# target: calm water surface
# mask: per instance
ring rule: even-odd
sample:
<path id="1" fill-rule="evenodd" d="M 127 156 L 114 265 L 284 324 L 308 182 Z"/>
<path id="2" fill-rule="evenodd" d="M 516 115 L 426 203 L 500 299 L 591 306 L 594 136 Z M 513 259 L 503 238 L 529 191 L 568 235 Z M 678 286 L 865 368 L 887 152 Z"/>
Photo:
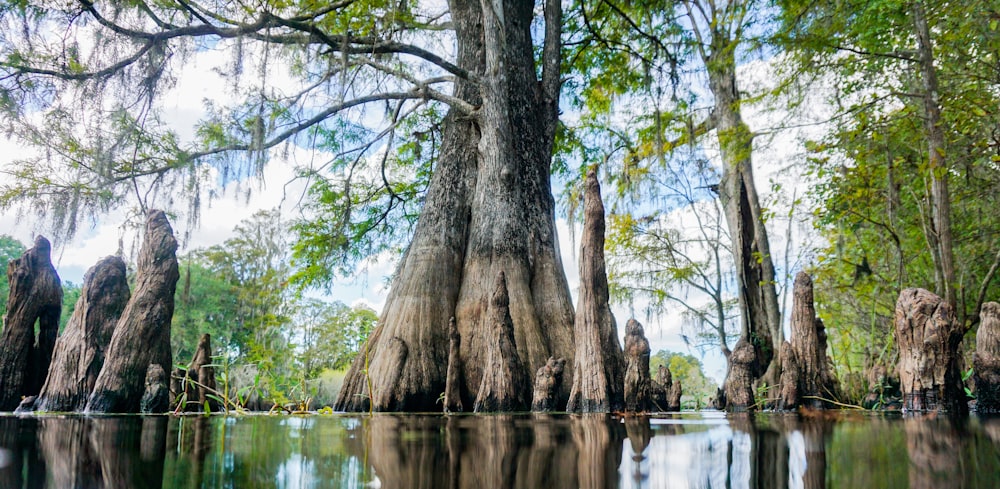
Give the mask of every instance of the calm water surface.
<path id="1" fill-rule="evenodd" d="M 937 488 L 1000 488 L 1000 420 L 973 419 L 956 423 L 943 419 L 907 419 L 860 414 L 831 421 L 790 415 L 729 416 L 708 412 L 668 416 L 632 417 L 549 415 L 446 416 L 439 415 L 179 417 L 82 417 L 78 416 L 0 417 L 0 488 L 452 488 L 490 489 L 495 488 Z"/>

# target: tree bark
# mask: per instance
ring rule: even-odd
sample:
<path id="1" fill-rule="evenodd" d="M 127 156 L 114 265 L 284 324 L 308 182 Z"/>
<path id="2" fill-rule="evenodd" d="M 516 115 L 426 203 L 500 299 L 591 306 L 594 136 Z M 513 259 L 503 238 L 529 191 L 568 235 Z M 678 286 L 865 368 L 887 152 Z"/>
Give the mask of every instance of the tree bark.
<path id="1" fill-rule="evenodd" d="M 460 358 L 461 338 L 457 328 L 456 322 L 453 316 L 449 322 L 449 347 L 448 366 L 444 402 L 444 408 L 445 412 L 461 412 L 464 410 L 462 402 L 460 389 L 461 383 L 461 362 Z"/>
<path id="2" fill-rule="evenodd" d="M 579 263 L 580 287 L 576 319 L 574 328 L 576 346 L 573 381 L 567 412 L 607 412 L 620 411 L 623 406 L 624 360 L 614 319 L 609 306 L 609 293 L 604 255 L 605 227 L 604 207 L 601 198 L 599 184 L 594 170 L 589 170 L 586 178 L 584 196 L 584 222 Z"/>
<path id="3" fill-rule="evenodd" d="M 185 405 L 183 409 L 190 412 L 204 412 L 204 407 L 208 402 L 209 410 L 214 412 L 220 409 L 217 401 L 209 397 L 209 394 L 213 394 L 217 391 L 214 367 L 211 366 L 212 362 L 211 337 L 206 333 L 201 336 L 194 356 L 186 371 L 183 386 Z"/>
<path id="4" fill-rule="evenodd" d="M 778 302 L 775 286 L 775 275 L 768 237 L 754 180 L 752 159 L 753 135 L 743 120 L 740 109 L 741 101 L 736 81 L 735 41 L 719 26 L 712 29 L 711 51 L 705 60 L 711 91 L 715 99 L 713 118 L 717 134 L 722 162 L 722 172 L 719 194 L 732 240 L 732 250 L 737 273 L 737 285 L 742 324 L 740 340 L 749 344 L 754 350 L 754 355 L 743 355 L 751 363 L 729 371 L 743 374 L 747 367 L 752 382 L 770 370 L 777 381 L 777 365 L 771 366 L 772 360 L 778 361 L 776 348 L 783 340 Z M 744 377 L 731 379 L 727 376 L 725 389 L 734 391 L 744 390 L 744 386 L 727 386 L 731 382 L 745 383 Z M 753 396 L 740 395 L 734 398 L 727 394 L 728 403 L 752 402 Z M 732 410 L 746 410 L 750 404 L 733 404 Z"/>
<path id="5" fill-rule="evenodd" d="M 138 259 L 135 290 L 114 330 L 104 363 L 86 407 L 86 412 L 103 413 L 133 413 L 139 410 L 147 370 L 151 364 L 173 365 L 170 343 L 170 326 L 173 313 L 176 284 L 179 277 L 176 255 L 177 243 L 165 214 L 158 210 L 151 210 L 147 217 L 143 243 Z"/>
<path id="6" fill-rule="evenodd" d="M 625 412 L 645 412 L 650 410 L 652 402 L 650 371 L 649 367 L 650 351 L 649 341 L 645 338 L 642 325 L 634 319 L 630 319 L 626 324 L 625 341 L 625 361 L 626 365 L 624 381 Z"/>
<path id="7" fill-rule="evenodd" d="M 106 350 L 115 327 L 130 297 L 125 262 L 118 256 L 110 256 L 103 259 L 87 271 L 79 299 L 62 335 L 57 339 L 51 365 L 44 385 L 34 406 L 34 410 L 54 412 L 82 411 L 85 407 L 104 362 Z"/>
<path id="8" fill-rule="evenodd" d="M 668 411 L 668 398 L 672 384 L 672 375 L 669 369 L 663 365 L 659 365 L 655 380 L 652 382 L 651 393 L 651 401 L 655 409 L 662 412 Z"/>
<path id="9" fill-rule="evenodd" d="M 896 304 L 894 336 L 900 352 L 899 369 L 904 411 L 914 412 L 931 411 L 941 411 L 957 415 L 967 414 L 968 408 L 961 382 L 961 372 L 958 366 L 958 349 L 965 331 L 957 321 L 950 305 L 940 297 L 926 290 L 910 288 L 902 291 Z"/>
<path id="10" fill-rule="evenodd" d="M 675 379 L 672 383 L 667 399 L 667 412 L 681 412 L 682 383 L 680 379 Z"/>
<path id="11" fill-rule="evenodd" d="M 558 250 L 549 169 L 558 113 L 560 9 L 557 2 L 547 2 L 541 80 L 537 77 L 531 32 L 533 2 L 522 0 L 508 0 L 481 3 L 477 0 L 452 0 L 449 4 L 457 42 L 456 64 L 474 75 L 478 82 L 459 80 L 454 95 L 480 109 L 472 118 L 453 111 L 443 121 L 442 149 L 412 241 L 402 261 L 379 322 L 366 347 L 370 365 L 361 354 L 351 367 L 335 408 L 354 412 L 368 407 L 367 382 L 377 391 L 394 393 L 371 405 L 374 410 L 440 411 L 437 398 L 446 387 L 449 342 L 446 324 L 454 316 L 462 339 L 460 351 L 462 403 L 471 405 L 482 379 L 488 340 L 483 334 L 493 277 L 505 271 L 517 353 L 531 373 L 544 365 L 550 356 L 573 360 L 573 309 Z M 406 343 L 410 353 L 399 372 L 393 372 L 384 353 L 394 338 Z M 558 395 L 562 402 L 568 397 L 565 386 Z"/>
<path id="12" fill-rule="evenodd" d="M 489 338 L 486 354 L 486 363 L 483 369 L 482 379 L 474 406 L 474 412 L 491 412 L 526 411 L 529 405 L 527 395 L 530 385 L 527 372 L 519 357 L 514 338 L 514 328 L 509 309 L 509 299 L 505 276 L 502 271 L 497 275 L 495 289 L 487 313 L 487 326 L 491 329 L 485 336 Z"/>
<path id="13" fill-rule="evenodd" d="M 777 402 L 776 408 L 779 410 L 795 410 L 801 403 L 801 395 L 800 388 L 802 377 L 802 373 L 794 351 L 789 343 L 785 342 L 781 351 L 781 359 L 782 371 L 780 381 L 780 393 Z"/>
<path id="14" fill-rule="evenodd" d="M 981 312 L 981 320 L 976 337 L 976 351 L 973 357 L 973 367 L 977 401 L 977 413 L 990 414 L 1000 413 L 1000 304 L 993 302 L 987 302 L 982 305 Z"/>
<path id="15" fill-rule="evenodd" d="M 531 410 L 537 412 L 549 412 L 555 410 L 557 405 L 557 394 L 561 386 L 565 367 L 565 359 L 557 359 L 550 357 L 547 363 L 536 371 L 532 404 Z"/>
<path id="16" fill-rule="evenodd" d="M 737 343 L 730 357 L 729 367 L 723 389 L 724 399 L 723 405 L 730 411 L 745 411 L 754 409 L 755 400 L 753 383 L 754 379 L 754 368 L 758 363 L 756 359 L 756 350 L 746 339 L 742 338 Z"/>
<path id="17" fill-rule="evenodd" d="M 0 336 L 0 411 L 13 411 L 24 397 L 38 395 L 47 374 L 58 330 L 63 294 L 59 277 L 52 265 L 50 256 L 51 246 L 46 238 L 38 236 L 33 247 L 19 258 L 8 263 L 7 268 L 9 292 L 2 336 Z M 36 321 L 38 333 L 36 338 Z"/>
<path id="18" fill-rule="evenodd" d="M 799 401 L 818 408 L 829 404 L 815 399 L 820 397 L 835 400 L 838 396 L 838 388 L 827 353 L 827 336 L 822 321 L 816 317 L 813 299 L 813 287 L 811 278 L 806 272 L 798 272 L 793 287 L 793 308 L 791 318 L 791 341 L 790 346 L 794 351 L 794 359 L 797 365 Z M 784 409 L 792 409 L 798 406 L 785 404 Z"/>
<path id="19" fill-rule="evenodd" d="M 162 366 L 158 364 L 151 364 L 148 368 L 145 376 L 143 396 L 140 401 L 140 412 L 146 414 L 159 414 L 168 411 L 170 403 L 168 381 L 166 372 Z"/>

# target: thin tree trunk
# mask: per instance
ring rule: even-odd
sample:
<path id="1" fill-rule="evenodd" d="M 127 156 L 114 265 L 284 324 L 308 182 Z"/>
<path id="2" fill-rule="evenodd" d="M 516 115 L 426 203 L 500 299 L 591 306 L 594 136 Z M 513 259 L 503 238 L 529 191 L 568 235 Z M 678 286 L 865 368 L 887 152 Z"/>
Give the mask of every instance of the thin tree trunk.
<path id="1" fill-rule="evenodd" d="M 176 254 L 177 243 L 165 214 L 158 210 L 151 210 L 147 217 L 143 243 L 138 259 L 135 290 L 114 330 L 104 363 L 86 407 L 86 412 L 105 413 L 138 413 L 145 386 L 145 377 L 150 365 L 157 364 L 166 369 L 173 364 L 170 342 L 170 326 L 174 308 L 175 289 L 179 276 Z"/>
<path id="2" fill-rule="evenodd" d="M 106 351 L 116 325 L 130 297 L 127 279 L 125 262 L 118 256 L 110 256 L 103 259 L 87 271 L 79 299 L 72 315 L 62 335 L 57 339 L 50 369 L 44 385 L 34 406 L 36 411 L 80 411 L 84 409 L 104 362 Z"/>
<path id="3" fill-rule="evenodd" d="M 52 265 L 50 257 L 51 246 L 46 238 L 38 236 L 33 247 L 19 258 L 8 263 L 7 270 L 9 293 L 3 332 L 0 338 L 0 411 L 12 411 L 17 407 L 23 396 L 33 396 L 39 393 L 47 374 L 57 335 L 63 294 L 59 277 Z M 36 321 L 38 334 L 36 338 Z"/>
<path id="4" fill-rule="evenodd" d="M 601 200 L 600 187 L 594 170 L 589 170 L 586 178 L 584 198 L 584 226 L 581 241 L 580 264 L 580 288 L 575 327 L 576 350 L 575 354 L 573 382 L 567 412 L 612 412 L 622 410 L 623 404 L 624 360 L 614 319 L 609 306 L 609 293 L 604 255 L 605 227 L 604 207 Z"/>

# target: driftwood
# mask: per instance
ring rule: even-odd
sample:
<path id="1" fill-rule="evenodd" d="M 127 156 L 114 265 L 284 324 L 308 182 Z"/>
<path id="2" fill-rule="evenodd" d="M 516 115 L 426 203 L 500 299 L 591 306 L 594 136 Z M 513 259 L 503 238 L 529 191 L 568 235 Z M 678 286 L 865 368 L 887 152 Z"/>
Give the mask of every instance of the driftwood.
<path id="1" fill-rule="evenodd" d="M 605 412 L 620 411 L 623 407 L 624 360 L 614 319 L 609 306 L 609 293 L 604 253 L 605 229 L 604 207 L 601 200 L 600 187 L 594 170 L 590 170 L 586 176 L 584 199 L 584 224 L 581 242 L 579 296 L 574 328 L 576 343 L 572 384 L 567 410 L 573 412 Z"/>
<path id="2" fill-rule="evenodd" d="M 539 368 L 536 372 L 531 410 L 538 412 L 549 412 L 555 410 L 556 406 L 556 397 L 562 382 L 565 365 L 565 359 L 550 357 L 545 365 Z"/>
<path id="3" fill-rule="evenodd" d="M 151 364 L 172 366 L 172 354 L 170 344 L 170 325 L 173 313 L 175 289 L 179 276 L 176 255 L 177 243 L 165 214 L 161 211 L 153 210 L 148 214 L 143 243 L 138 259 L 135 290 L 114 330 L 104 363 L 86 407 L 87 412 L 104 413 L 114 412 L 131 413 L 139 410 L 147 370 Z"/>
<path id="4" fill-rule="evenodd" d="M 140 412 L 148 414 L 165 413 L 169 408 L 169 396 L 168 381 L 166 372 L 160 364 L 151 364 L 147 370 L 145 378 L 145 386 L 143 395 L 140 401 Z"/>
<path id="5" fill-rule="evenodd" d="M 651 383 L 651 401 L 655 410 L 664 412 L 668 411 L 668 399 L 672 383 L 672 375 L 669 369 L 663 365 L 659 365 L 656 377 Z"/>
<path id="6" fill-rule="evenodd" d="M 17 259 L 10 261 L 7 266 L 9 293 L 2 335 L 0 339 L 0 411 L 10 411 L 16 408 L 24 397 L 38 395 L 47 374 L 57 335 L 63 296 L 60 279 L 52 265 L 50 256 L 51 246 L 46 238 L 38 236 L 34 246 Z M 36 321 L 38 334 L 36 338 Z"/>
<path id="7" fill-rule="evenodd" d="M 460 357 L 461 337 L 457 328 L 456 320 L 453 316 L 449 322 L 449 351 L 444 403 L 444 412 L 461 412 L 465 409 L 462 403 L 460 385 L 461 387 L 461 361 Z"/>
<path id="8" fill-rule="evenodd" d="M 785 343 L 786 348 L 790 347 L 793 353 L 787 356 L 782 351 L 782 369 L 786 358 L 794 363 L 787 374 L 783 371 L 781 377 L 782 390 L 781 409 L 795 409 L 801 402 L 815 408 L 830 407 L 819 398 L 835 400 L 839 395 L 837 382 L 832 372 L 831 363 L 827 355 L 827 336 L 822 321 L 816 317 L 813 296 L 813 284 L 810 276 L 804 272 L 799 272 L 795 279 L 793 289 L 793 308 L 791 316 L 791 343 Z M 785 395 L 787 389 L 791 395 L 792 381 L 797 395 L 794 401 Z"/>
<path id="9" fill-rule="evenodd" d="M 474 412 L 494 412 L 525 411 L 528 407 L 527 393 L 531 387 L 526 370 L 517 352 L 514 336 L 514 326 L 510 315 L 508 294 L 505 275 L 502 271 L 497 276 L 493 294 L 486 315 L 485 326 L 489 329 L 482 334 L 487 340 L 486 363 L 484 367 L 482 379 L 474 406 Z"/>
<path id="10" fill-rule="evenodd" d="M 204 405 L 208 404 L 210 411 L 218 411 L 220 407 L 217 401 L 209 396 L 217 392 L 214 367 L 212 366 L 211 336 L 206 333 L 201 336 L 194 356 L 185 373 L 183 387 L 185 405 L 182 410 L 200 412 L 204 410 Z"/>
<path id="11" fill-rule="evenodd" d="M 652 390 L 649 366 L 650 356 L 650 348 L 649 343 L 645 336 L 642 325 L 634 319 L 630 319 L 626 324 L 624 353 L 625 357 L 624 398 L 626 412 L 645 412 L 650 410 L 652 402 Z"/>
<path id="12" fill-rule="evenodd" d="M 952 308 L 947 302 L 927 290 L 911 288 L 902 291 L 896 304 L 894 335 L 900 352 L 899 369 L 904 411 L 941 411 L 960 415 L 968 412 L 958 361 L 958 349 L 965 331 L 956 319 Z"/>
<path id="13" fill-rule="evenodd" d="M 987 302 L 982 305 L 981 314 L 981 322 L 978 329 L 976 340 L 976 351 L 973 357 L 973 366 L 977 400 L 977 411 L 981 413 L 1000 414 L 1000 304 L 993 302 Z"/>
<path id="14" fill-rule="evenodd" d="M 127 281 L 125 263 L 120 257 L 110 256 L 101 260 L 87 271 L 79 299 L 63 333 L 57 340 L 51 366 L 45 383 L 33 408 L 39 411 L 62 412 L 83 410 L 104 362 L 106 350 L 115 327 L 130 297 Z"/>

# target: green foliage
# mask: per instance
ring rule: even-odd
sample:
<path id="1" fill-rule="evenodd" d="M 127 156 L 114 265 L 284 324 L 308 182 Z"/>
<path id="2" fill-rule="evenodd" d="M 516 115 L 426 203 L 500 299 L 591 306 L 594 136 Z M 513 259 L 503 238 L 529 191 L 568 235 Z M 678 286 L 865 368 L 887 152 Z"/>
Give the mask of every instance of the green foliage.
<path id="1" fill-rule="evenodd" d="M 62 281 L 63 294 L 63 298 L 59 326 L 59 333 L 61 335 L 74 311 L 77 302 L 81 296 L 82 286 L 69 281 Z"/>
<path id="2" fill-rule="evenodd" d="M 8 262 L 21 256 L 27 249 L 22 243 L 8 235 L 0 235 L 0 266 L 2 266 L 2 271 L 0 271 L 0 317 L 5 316 L 7 311 L 7 302 L 9 294 L 9 283 L 6 271 Z"/>
<path id="3" fill-rule="evenodd" d="M 699 409 L 709 405 L 709 400 L 717 394 L 718 385 L 710 378 L 705 376 L 701 361 L 689 354 L 678 353 L 661 350 L 650 357 L 650 366 L 651 374 L 654 378 L 660 365 L 667 366 L 671 372 L 673 381 L 680 381 L 682 385 L 682 403 L 686 409 Z"/>

